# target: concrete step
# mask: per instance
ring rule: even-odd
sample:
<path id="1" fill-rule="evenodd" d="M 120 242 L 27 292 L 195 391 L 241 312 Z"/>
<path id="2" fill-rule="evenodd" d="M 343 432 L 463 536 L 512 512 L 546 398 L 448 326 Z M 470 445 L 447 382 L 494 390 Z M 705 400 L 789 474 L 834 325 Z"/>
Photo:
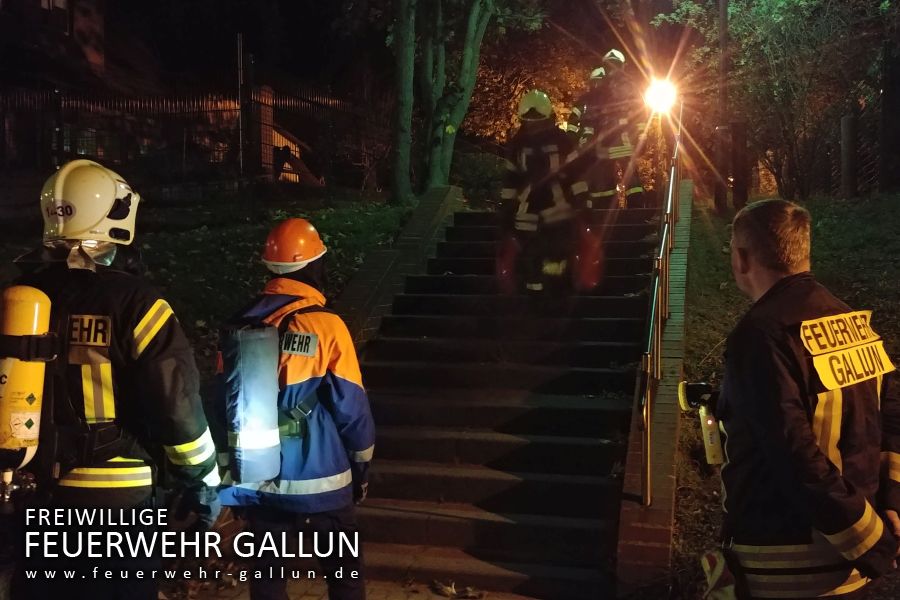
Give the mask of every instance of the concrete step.
<path id="1" fill-rule="evenodd" d="M 473 242 L 456 242 L 444 241 L 437 244 L 436 253 L 437 258 L 495 258 L 497 251 L 497 243 L 493 241 Z M 656 248 L 656 241 L 622 241 L 604 240 L 603 246 L 605 258 L 645 258 L 652 257 Z"/>
<path id="2" fill-rule="evenodd" d="M 395 387 L 399 386 L 418 387 L 440 386 L 454 388 L 504 387 L 560 394 L 592 394 L 604 391 L 625 393 L 633 391 L 637 364 L 628 365 L 618 368 L 588 368 L 552 367 L 518 364 L 486 364 L 482 363 L 438 364 L 423 362 L 372 361 L 365 359 L 362 363 L 362 375 L 367 387 Z"/>
<path id="3" fill-rule="evenodd" d="M 494 258 L 430 258 L 427 263 L 427 273 L 434 275 L 454 274 L 459 275 L 494 275 L 496 271 L 496 262 Z M 648 258 L 607 258 L 602 263 L 603 275 L 608 276 L 623 276 L 647 273 L 651 273 L 653 269 L 653 259 Z"/>
<path id="4" fill-rule="evenodd" d="M 593 222 L 612 222 L 624 224 L 631 224 L 642 223 L 659 217 L 661 210 L 657 208 L 638 208 L 634 209 L 595 209 L 590 212 L 590 217 Z M 460 226 L 485 226 L 496 225 L 498 221 L 498 213 L 494 212 L 472 211 L 462 211 L 454 213 L 453 224 Z"/>
<path id="5" fill-rule="evenodd" d="M 451 504 L 385 499 L 371 499 L 358 508 L 362 539 L 371 542 L 414 545 L 426 540 L 433 546 L 459 548 L 483 558 L 588 567 L 600 564 L 614 552 L 616 531 L 615 522 L 599 519 L 571 518 L 522 514 L 496 514 L 470 505 Z"/>
<path id="6" fill-rule="evenodd" d="M 538 316 L 561 318 L 584 318 L 645 317 L 648 305 L 648 296 L 644 294 L 631 297 L 623 296 L 573 296 L 561 299 L 552 306 L 544 307 L 545 314 L 541 315 L 541 299 L 530 298 L 523 295 L 508 296 L 464 294 L 404 294 L 395 295 L 393 306 L 393 314 L 420 315 L 498 316 L 515 317 Z"/>
<path id="7" fill-rule="evenodd" d="M 615 464 L 624 462 L 625 446 L 623 436 L 615 439 L 544 435 L 516 435 L 485 430 L 449 428 L 403 427 L 379 425 L 376 443 L 379 459 L 414 460 L 445 464 L 476 464 L 504 471 L 545 473 L 609 475 L 613 473 Z"/>
<path id="8" fill-rule="evenodd" d="M 524 340 L 539 339 L 547 341 L 641 341 L 646 321 L 641 317 L 626 318 L 587 318 L 577 319 L 521 317 L 501 317 L 406 315 L 383 316 L 379 335 L 391 337 L 426 337 L 478 339 Z"/>
<path id="9" fill-rule="evenodd" d="M 410 580 L 428 582 L 435 580 L 445 582 L 454 581 L 458 590 L 470 586 L 477 589 L 518 594 L 530 598 L 549 600 L 597 600 L 615 597 L 615 587 L 611 569 L 566 567 L 531 563 L 505 562 L 481 559 L 461 549 L 423 545 L 385 544 L 365 544 L 364 551 L 367 578 L 399 581 Z M 488 598 L 495 598 L 492 592 Z"/>
<path id="10" fill-rule="evenodd" d="M 642 223 L 638 224 L 611 225 L 604 228 L 603 233 L 604 239 L 619 241 L 640 241 L 658 234 L 659 227 L 657 223 Z M 473 242 L 496 241 L 500 236 L 500 229 L 495 226 L 460 226 L 454 225 L 446 229 L 446 240 L 456 242 Z"/>
<path id="11" fill-rule="evenodd" d="M 630 422 L 632 402 L 631 394 L 592 396 L 574 396 L 538 394 L 525 390 L 495 389 L 450 389 L 370 388 L 369 395 L 374 415 L 380 431 L 384 427 L 432 427 L 486 429 L 509 434 L 533 434 L 606 438 L 617 440 L 624 439 Z"/>
<path id="12" fill-rule="evenodd" d="M 493 275 L 463 274 L 431 274 L 407 276 L 406 280 L 405 292 L 411 294 L 474 294 L 495 295 L 499 293 L 497 278 Z M 619 296 L 627 294 L 635 294 L 649 289 L 651 280 L 649 275 L 606 275 L 596 289 L 585 295 L 596 296 Z"/>
<path id="13" fill-rule="evenodd" d="M 501 471 L 480 465 L 450 465 L 426 462 L 379 459 L 373 462 L 369 478 L 369 493 L 374 498 L 471 504 L 490 512 L 519 513 L 584 518 L 596 518 L 618 514 L 618 504 L 621 493 L 621 481 L 613 477 L 596 475 L 575 475 Z"/>
<path id="14" fill-rule="evenodd" d="M 463 340 L 457 339 L 395 337 L 380 336 L 366 344 L 363 355 L 365 361 L 386 361 L 460 363 L 514 363 L 535 364 L 543 366 L 558 365 L 586 368 L 606 367 L 615 364 L 626 364 L 640 361 L 642 346 L 637 342 L 558 342 L 538 340 L 524 341 Z"/>

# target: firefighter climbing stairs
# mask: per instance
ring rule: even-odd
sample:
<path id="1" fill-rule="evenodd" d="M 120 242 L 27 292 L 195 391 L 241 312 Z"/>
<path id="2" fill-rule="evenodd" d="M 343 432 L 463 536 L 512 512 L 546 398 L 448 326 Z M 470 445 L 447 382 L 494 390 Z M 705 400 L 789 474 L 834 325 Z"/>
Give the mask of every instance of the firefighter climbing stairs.
<path id="1" fill-rule="evenodd" d="M 657 209 L 593 210 L 593 224 L 603 232 L 605 263 L 603 282 L 595 291 L 546 305 L 522 295 L 499 295 L 494 276 L 494 259 L 498 230 L 495 213 L 457 212 L 423 275 L 410 275 L 362 356 L 362 367 L 378 429 L 369 498 L 360 510 L 368 576 L 377 578 L 455 581 L 458 587 L 465 586 L 532 597 L 574 600 L 611 597 L 614 592 L 614 558 L 624 462 L 636 377 L 646 325 L 653 256 L 659 241 Z"/>

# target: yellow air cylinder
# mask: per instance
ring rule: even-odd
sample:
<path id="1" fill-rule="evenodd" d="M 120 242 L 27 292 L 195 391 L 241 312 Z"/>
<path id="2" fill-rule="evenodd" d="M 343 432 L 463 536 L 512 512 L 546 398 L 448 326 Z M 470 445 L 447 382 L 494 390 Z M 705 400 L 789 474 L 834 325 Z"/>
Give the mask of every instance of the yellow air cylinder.
<path id="1" fill-rule="evenodd" d="M 0 357 L 0 450 L 25 451 L 22 466 L 36 453 L 38 443 L 45 370 L 45 361 L 24 361 L 10 357 Z M 46 334 L 49 328 L 51 303 L 47 295 L 33 287 L 18 285 L 6 288 L 0 297 L 0 333 L 13 336 Z"/>

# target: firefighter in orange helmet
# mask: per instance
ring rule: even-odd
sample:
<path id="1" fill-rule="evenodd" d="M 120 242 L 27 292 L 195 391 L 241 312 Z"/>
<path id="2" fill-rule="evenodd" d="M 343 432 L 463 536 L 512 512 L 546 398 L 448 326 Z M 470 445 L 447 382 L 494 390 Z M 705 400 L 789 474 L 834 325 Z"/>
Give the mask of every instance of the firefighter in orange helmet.
<path id="1" fill-rule="evenodd" d="M 281 453 L 280 475 L 274 481 L 238 483 L 225 476 L 220 494 L 223 505 L 247 507 L 251 530 L 259 540 L 266 534 L 305 532 L 307 537 L 345 534 L 352 539 L 358 530 L 353 506 L 366 496 L 368 467 L 374 451 L 375 429 L 354 346 L 347 327 L 338 315 L 326 309 L 324 256 L 328 250 L 313 225 L 304 219 L 290 218 L 275 226 L 268 237 L 261 260 L 274 275 L 258 298 L 236 318 L 279 328 L 278 404 Z M 365 598 L 361 556 L 319 557 L 332 600 L 355 600 Z M 251 599 L 285 598 L 285 579 L 252 580 Z M 257 568 L 278 567 L 277 559 L 261 559 Z M 355 579 L 347 575 L 354 571 L 361 575 Z M 344 577 L 332 576 L 342 568 Z"/>

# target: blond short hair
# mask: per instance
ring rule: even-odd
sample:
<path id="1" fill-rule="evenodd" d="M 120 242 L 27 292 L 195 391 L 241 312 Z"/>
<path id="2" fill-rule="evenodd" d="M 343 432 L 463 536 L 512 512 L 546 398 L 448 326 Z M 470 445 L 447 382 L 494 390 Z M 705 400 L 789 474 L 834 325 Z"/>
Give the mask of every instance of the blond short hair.
<path id="1" fill-rule="evenodd" d="M 786 273 L 795 273 L 808 269 L 810 257 L 810 235 L 811 217 L 806 209 L 792 202 L 781 199 L 772 199 L 750 203 L 737 213 L 732 224 L 732 234 L 735 239 L 739 240 L 761 265 L 774 271 Z"/>

